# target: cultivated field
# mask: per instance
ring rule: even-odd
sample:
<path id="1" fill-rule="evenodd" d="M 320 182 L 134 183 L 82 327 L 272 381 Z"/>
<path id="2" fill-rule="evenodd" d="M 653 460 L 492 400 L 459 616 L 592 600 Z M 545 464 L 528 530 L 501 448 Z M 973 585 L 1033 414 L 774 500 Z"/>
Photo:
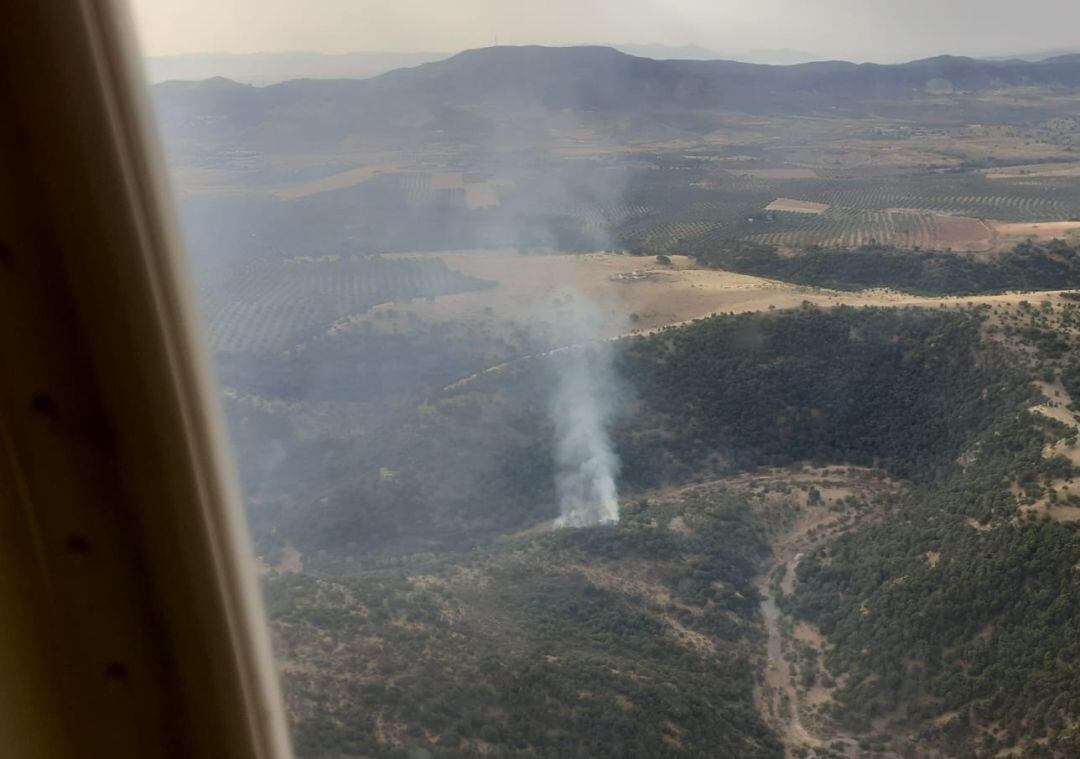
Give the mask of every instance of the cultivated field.
<path id="1" fill-rule="evenodd" d="M 289 219 L 296 234 L 284 242 L 268 233 L 261 261 L 210 285 L 206 311 L 214 348 L 238 352 L 280 350 L 313 335 L 357 329 L 405 330 L 414 324 L 448 324 L 494 340 L 497 354 L 508 355 L 523 344 L 519 337 L 543 324 L 554 342 L 560 314 L 572 314 L 571 290 L 584 292 L 603 305 L 604 334 L 611 336 L 655 329 L 718 312 L 786 308 L 805 302 L 876 304 L 923 301 L 890 293 L 835 293 L 719 271 L 695 269 L 685 254 L 742 241 L 773 245 L 784 251 L 813 246 L 850 248 L 870 244 L 982 254 L 1003 250 L 1029 238 L 1080 241 L 1080 163 L 1075 160 L 1075 121 L 1056 119 L 1022 125 L 920 125 L 911 119 L 766 117 L 719 113 L 706 132 L 657 129 L 626 140 L 591 122 L 554 116 L 544 130 L 507 137 L 507 150 L 495 160 L 471 147 L 431 142 L 408 152 L 384 147 L 317 154 L 189 150 L 174 166 L 174 179 L 182 195 L 258 195 L 277 203 L 265 215 Z M 346 266 L 328 261 L 299 263 L 298 253 L 386 253 L 383 263 Z M 613 281 L 612 276 L 642 269 L 656 273 L 646 280 Z M 1022 104 L 1043 102 L 1054 93 L 1017 93 Z M 476 290 L 469 277 L 498 283 L 493 289 Z M 944 97 L 927 99 L 928 113 L 938 113 Z M 600 249 L 644 254 L 631 256 L 579 252 Z M 661 266 L 654 256 L 671 255 L 675 265 Z"/>
<path id="2" fill-rule="evenodd" d="M 273 263 L 253 264 L 236 273 L 217 291 L 204 297 L 204 308 L 211 344 L 215 350 L 226 352 L 254 352 L 287 348 L 311 334 L 325 329 L 336 320 L 354 313 L 362 313 L 380 303 L 485 287 L 485 283 L 448 268 L 438 259 L 328 256 L 319 258 L 300 257 Z"/>

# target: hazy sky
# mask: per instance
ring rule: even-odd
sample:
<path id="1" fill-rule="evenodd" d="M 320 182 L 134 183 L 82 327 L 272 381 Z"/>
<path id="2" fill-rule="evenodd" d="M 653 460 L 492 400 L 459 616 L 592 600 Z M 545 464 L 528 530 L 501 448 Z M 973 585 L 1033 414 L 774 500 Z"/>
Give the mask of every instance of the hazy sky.
<path id="1" fill-rule="evenodd" d="M 696 44 L 721 52 L 787 48 L 812 52 L 823 57 L 891 61 L 949 52 L 976 55 L 995 55 L 1080 46 L 1080 2 L 1074 0 L 780 0 L 131 0 L 145 53 L 154 55 L 207 52 L 254 52 L 299 50 L 324 52 L 379 51 L 453 51 L 492 44 L 497 39 L 502 44 L 653 43 L 672 45 Z"/>

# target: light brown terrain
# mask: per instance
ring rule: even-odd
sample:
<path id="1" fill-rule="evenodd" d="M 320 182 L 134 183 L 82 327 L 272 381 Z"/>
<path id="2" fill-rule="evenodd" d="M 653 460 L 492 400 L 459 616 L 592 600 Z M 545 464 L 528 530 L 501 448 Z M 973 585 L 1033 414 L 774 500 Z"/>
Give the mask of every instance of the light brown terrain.
<path id="1" fill-rule="evenodd" d="M 1020 165 L 989 169 L 984 172 L 988 179 L 1044 178 L 1049 177 L 1075 177 L 1080 176 L 1080 163 L 1044 163 L 1036 164 Z"/>
<path id="2" fill-rule="evenodd" d="M 1001 245 L 1010 245 L 1030 238 L 1042 240 L 1059 239 L 1074 242 L 1080 238 L 1080 221 L 1050 221 L 1046 222 L 991 222 Z"/>
<path id="3" fill-rule="evenodd" d="M 764 179 L 813 179 L 818 175 L 813 169 L 803 168 L 791 167 L 789 168 L 751 169 L 741 169 L 738 173 L 747 176 Z"/>
<path id="4" fill-rule="evenodd" d="M 983 220 L 970 218 L 939 215 L 935 219 L 937 231 L 937 241 L 941 246 L 955 249 L 968 250 L 986 250 L 994 246 L 996 235 L 994 228 Z"/>
<path id="5" fill-rule="evenodd" d="M 379 330 L 412 323 L 452 323 L 480 334 L 503 335 L 528 323 L 548 321 L 556 325 L 559 312 L 571 313 L 573 293 L 580 292 L 601 306 L 599 337 L 608 338 L 643 333 L 720 313 L 753 312 L 797 307 L 807 302 L 814 305 L 964 307 L 970 304 L 1014 304 L 1032 297 L 1023 293 L 954 297 L 923 297 L 882 289 L 848 292 L 807 287 L 753 276 L 697 267 L 695 260 L 682 256 L 671 256 L 672 265 L 660 264 L 653 259 L 605 253 L 526 255 L 511 251 L 478 250 L 429 253 L 391 254 L 397 256 L 436 256 L 463 273 L 498 283 L 494 288 L 379 306 L 371 313 L 351 317 L 336 323 L 331 332 L 349 331 L 370 324 Z M 636 271 L 650 275 L 640 279 L 612 279 Z M 1056 293 L 1039 293 L 1039 298 L 1057 299 Z"/>
<path id="6" fill-rule="evenodd" d="M 391 164 L 372 164 L 358 167 L 315 180 L 281 188 L 275 191 L 276 196 L 286 199 L 296 199 L 331 191 L 345 189 L 363 183 L 384 172 L 394 170 L 395 166 Z"/>
<path id="7" fill-rule="evenodd" d="M 828 210 L 830 206 L 828 204 L 785 198 L 778 198 L 766 206 L 766 210 L 794 213 L 799 213 L 819 215 Z"/>

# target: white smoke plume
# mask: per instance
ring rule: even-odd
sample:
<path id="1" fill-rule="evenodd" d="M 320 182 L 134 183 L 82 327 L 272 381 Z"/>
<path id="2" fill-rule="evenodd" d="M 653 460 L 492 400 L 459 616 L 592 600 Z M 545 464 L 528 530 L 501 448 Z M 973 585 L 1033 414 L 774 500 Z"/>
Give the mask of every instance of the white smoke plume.
<path id="1" fill-rule="evenodd" d="M 617 522 L 619 518 L 617 491 L 615 481 L 619 468 L 619 459 L 613 448 L 609 432 L 617 388 L 610 342 L 597 337 L 597 308 L 584 296 L 576 292 L 572 297 L 574 308 L 571 323 L 566 327 L 569 346 L 555 361 L 557 376 L 550 406 L 556 437 L 556 484 L 560 510 L 556 527 L 580 527 Z"/>

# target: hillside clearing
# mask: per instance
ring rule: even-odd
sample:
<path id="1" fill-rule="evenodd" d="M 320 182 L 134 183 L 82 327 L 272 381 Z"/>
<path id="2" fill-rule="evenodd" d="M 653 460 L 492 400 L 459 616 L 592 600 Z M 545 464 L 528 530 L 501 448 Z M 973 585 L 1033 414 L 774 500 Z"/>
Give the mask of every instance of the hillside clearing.
<path id="1" fill-rule="evenodd" d="M 398 254 L 386 257 L 438 257 L 451 269 L 475 278 L 496 282 L 496 288 L 383 305 L 375 311 L 394 311 L 395 320 L 381 322 L 384 328 L 389 324 L 453 322 L 463 329 L 497 335 L 509 334 L 525 325 L 550 320 L 562 308 L 568 308 L 574 292 L 580 292 L 600 305 L 603 319 L 597 337 L 608 338 L 645 333 L 721 313 L 740 313 L 795 308 L 807 303 L 819 306 L 890 306 L 961 307 L 970 304 L 1014 304 L 1031 296 L 1022 292 L 992 295 L 925 297 L 879 289 L 852 292 L 828 290 L 713 269 L 698 268 L 692 258 L 671 255 L 671 266 L 659 264 L 654 259 L 602 253 L 585 254 L 524 255 L 516 252 L 485 250 Z M 337 330 L 358 328 L 374 321 L 370 315 L 360 315 L 338 325 Z M 640 280 L 612 280 L 613 276 L 637 271 L 654 275 Z M 1056 299 L 1058 292 L 1042 292 L 1039 297 Z"/>

